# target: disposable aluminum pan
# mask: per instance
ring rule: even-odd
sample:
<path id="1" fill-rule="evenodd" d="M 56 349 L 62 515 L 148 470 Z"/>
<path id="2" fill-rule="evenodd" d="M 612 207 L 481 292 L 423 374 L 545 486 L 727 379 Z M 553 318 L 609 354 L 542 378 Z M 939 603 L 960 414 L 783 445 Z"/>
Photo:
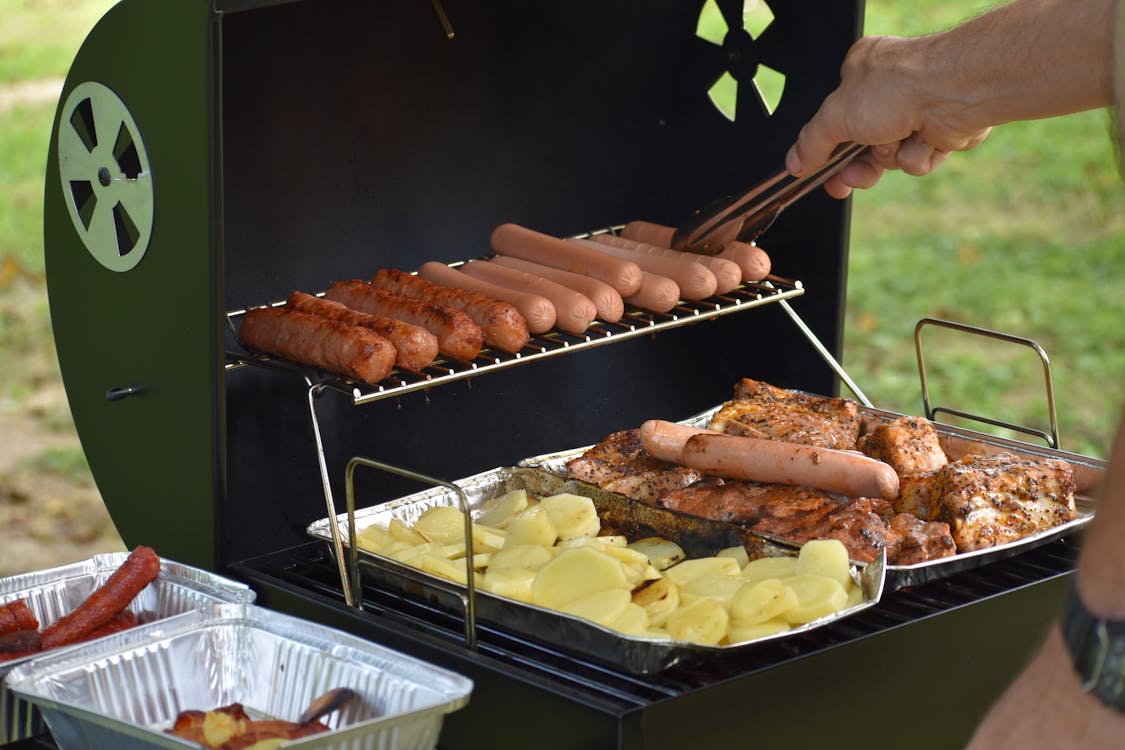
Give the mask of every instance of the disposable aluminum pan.
<path id="1" fill-rule="evenodd" d="M 663 638 L 631 636 L 569 614 L 476 590 L 475 608 L 477 620 L 493 624 L 570 653 L 594 659 L 633 674 L 654 674 L 678 664 L 688 664 L 754 648 L 763 643 L 824 627 L 874 605 L 881 597 L 884 584 L 883 559 L 865 566 L 853 566 L 852 573 L 863 593 L 863 600 L 855 606 L 788 631 L 735 645 L 709 646 Z M 471 516 L 477 517 L 487 501 L 514 489 L 524 489 L 536 497 L 568 492 L 591 497 L 601 519 L 603 532 L 626 535 L 631 540 L 656 535 L 678 542 L 688 558 L 710 556 L 727 547 L 744 546 L 751 558 L 797 554 L 793 548 L 772 542 L 735 525 L 712 521 L 638 503 L 623 496 L 536 469 L 501 467 L 454 482 L 468 495 Z M 359 553 L 363 577 L 377 585 L 425 599 L 462 614 L 466 587 L 360 548 Z M 371 525 L 388 526 L 393 518 L 411 526 L 426 510 L 440 505 L 459 507 L 457 494 L 446 488 L 433 488 L 355 512 L 357 534 Z M 322 519 L 308 526 L 308 534 L 333 546 L 329 519 Z M 339 514 L 336 519 L 346 544 L 348 514 Z"/>
<path id="2" fill-rule="evenodd" d="M 314 698 L 338 686 L 354 689 L 358 697 L 323 720 L 331 730 L 285 744 L 295 750 L 420 750 L 435 747 L 445 715 L 467 704 L 473 685 L 469 679 L 339 630 L 247 604 L 219 606 L 212 616 L 187 615 L 193 619 L 152 624 L 110 636 L 80 651 L 33 660 L 8 674 L 9 689 L 40 707 L 60 750 L 146 750 L 150 748 L 181 749 L 200 746 L 165 733 L 182 710 L 209 710 L 240 702 L 250 717 L 295 721 Z"/>
<path id="3" fill-rule="evenodd" d="M 74 609 L 113 574 L 129 555 L 123 552 L 96 555 L 86 560 L 0 579 L 0 604 L 23 598 L 42 625 L 50 624 Z M 205 610 L 222 603 L 253 602 L 256 595 L 248 586 L 200 569 L 161 558 L 161 571 L 157 578 L 136 596 L 128 607 L 142 624 L 160 621 L 189 612 Z M 33 655 L 0 663 L 0 744 L 43 734 L 47 730 L 33 706 L 11 695 L 4 686 L 3 678 L 11 670 L 31 660 Z M 53 653 L 84 648 L 86 643 L 56 649 Z"/>
<path id="4" fill-rule="evenodd" d="M 1073 532 L 1089 523 L 1094 516 L 1095 502 L 1091 494 L 1100 482 L 1106 466 L 1105 461 L 1091 457 L 1033 445 L 934 422 L 943 449 L 951 461 L 971 454 L 986 455 L 1009 452 L 1025 458 L 1052 458 L 1065 460 L 1073 466 L 1076 488 L 1075 504 L 1078 515 L 1072 520 L 1015 541 L 980 550 L 961 552 L 949 557 L 908 565 L 886 564 L 886 585 L 892 590 L 914 587 L 1003 559 L 1045 544 Z M 566 463 L 588 451 L 592 445 L 528 458 L 519 462 L 520 466 L 537 468 L 561 476 L 565 474 Z M 869 432 L 878 423 L 894 420 L 904 415 L 883 410 L 860 406 L 860 413 Z M 681 421 L 685 425 L 704 428 L 720 407 L 716 407 Z M 783 538 L 767 534 L 758 535 L 781 545 L 798 546 Z"/>

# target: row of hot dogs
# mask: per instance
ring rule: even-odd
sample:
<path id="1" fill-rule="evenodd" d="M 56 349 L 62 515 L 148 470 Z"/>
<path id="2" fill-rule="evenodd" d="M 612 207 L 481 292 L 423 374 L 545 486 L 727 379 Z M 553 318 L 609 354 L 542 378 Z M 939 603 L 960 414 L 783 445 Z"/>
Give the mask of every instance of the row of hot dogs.
<path id="1" fill-rule="evenodd" d="M 127 608 L 135 597 L 160 574 L 161 560 L 151 548 L 140 546 L 133 550 L 123 563 L 109 578 L 72 611 L 40 630 L 40 623 L 25 599 L 19 598 L 0 606 L 0 662 L 93 639 L 137 625 L 137 616 Z"/>
<path id="2" fill-rule="evenodd" d="M 433 261 L 421 264 L 416 275 L 382 268 L 371 281 L 355 280 L 333 283 L 322 297 L 295 291 L 283 307 L 251 309 L 243 318 L 239 333 L 244 346 L 376 385 L 397 368 L 418 373 L 440 355 L 463 363 L 475 359 L 485 345 L 510 354 L 520 352 L 534 335 L 556 330 L 580 336 L 596 318 L 613 324 L 623 317 L 626 304 L 662 314 L 683 300 L 699 300 L 731 292 L 742 283 L 761 280 L 770 272 L 770 259 L 758 246 L 732 241 L 718 257 L 679 252 L 670 248 L 673 228 L 633 221 L 619 235 L 599 234 L 586 239 L 560 239 L 513 224 L 497 226 L 490 239 L 495 256 L 487 260 L 472 260 L 456 267 Z"/>

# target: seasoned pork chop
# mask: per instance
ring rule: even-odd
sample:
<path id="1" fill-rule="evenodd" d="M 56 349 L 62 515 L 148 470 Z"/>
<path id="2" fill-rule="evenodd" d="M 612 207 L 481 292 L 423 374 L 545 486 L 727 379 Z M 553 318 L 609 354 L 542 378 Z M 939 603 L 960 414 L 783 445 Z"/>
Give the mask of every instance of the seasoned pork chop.
<path id="1" fill-rule="evenodd" d="M 848 399 L 819 397 L 775 387 L 766 383 L 743 378 L 735 387 L 734 399 L 721 407 L 712 418 L 708 426 L 712 429 L 734 435 L 780 440 L 814 446 L 854 451 L 859 434 L 860 422 L 857 403 Z"/>
<path id="2" fill-rule="evenodd" d="M 860 438 L 858 445 L 860 450 L 868 456 L 889 464 L 900 477 L 929 473 L 947 464 L 948 460 L 939 442 L 937 431 L 929 420 L 921 417 L 904 416 L 888 422 L 881 423 L 868 434 Z"/>
<path id="3" fill-rule="evenodd" d="M 894 556 L 894 565 L 910 565 L 951 556 L 956 553 L 956 547 L 948 524 L 940 522 L 924 521 L 908 513 L 897 513 L 889 519 L 888 526 L 899 538 L 899 543 Z"/>
<path id="4" fill-rule="evenodd" d="M 937 520 L 948 523 L 958 551 L 976 550 L 1014 541 L 1076 518 L 1073 469 L 1067 462 L 1057 459 L 1025 459 L 1010 453 L 1001 453 L 991 456 L 969 455 L 934 472 L 933 494 L 937 499 Z"/>
<path id="5" fill-rule="evenodd" d="M 682 488 L 700 480 L 702 475 L 697 471 L 655 459 L 646 452 L 641 443 L 638 428 L 613 433 L 582 455 L 568 462 L 565 471 L 565 477 L 586 482 L 610 491 L 617 492 L 638 501 L 654 504 L 662 493 Z"/>

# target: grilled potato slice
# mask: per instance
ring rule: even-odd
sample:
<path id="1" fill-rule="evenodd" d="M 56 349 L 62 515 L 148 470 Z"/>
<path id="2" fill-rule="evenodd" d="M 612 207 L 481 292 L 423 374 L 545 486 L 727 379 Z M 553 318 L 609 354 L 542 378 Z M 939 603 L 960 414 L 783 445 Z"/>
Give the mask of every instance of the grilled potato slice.
<path id="1" fill-rule="evenodd" d="M 819 575 L 805 574 L 785 578 L 783 582 L 796 593 L 799 603 L 784 614 L 785 619 L 792 624 L 803 624 L 836 612 L 844 608 L 847 603 L 847 593 L 844 587 L 835 579 Z"/>
<path id="2" fill-rule="evenodd" d="M 850 561 L 846 547 L 843 543 L 835 539 L 809 540 L 801 548 L 797 558 L 796 569 L 796 575 L 809 574 L 822 575 L 836 580 L 845 588 L 852 582 Z"/>
<path id="3" fill-rule="evenodd" d="M 681 606 L 673 611 L 663 627 L 673 639 L 708 645 L 717 645 L 725 637 L 729 621 L 729 615 L 720 603 L 713 599 L 701 598 L 689 604 Z"/>
<path id="4" fill-rule="evenodd" d="M 752 625 L 737 625 L 732 622 L 729 626 L 724 643 L 733 644 L 756 640 L 780 632 L 788 631 L 792 626 L 787 621 L 780 619 L 771 619 Z"/>
<path id="5" fill-rule="evenodd" d="M 647 537 L 629 543 L 628 547 L 644 554 L 658 571 L 662 571 L 684 560 L 686 556 L 683 549 L 676 543 L 670 540 L 658 537 Z"/>
<path id="6" fill-rule="evenodd" d="M 541 606 L 558 609 L 584 596 L 610 589 L 629 589 L 628 583 L 619 561 L 603 552 L 590 546 L 563 549 L 538 571 L 532 585 L 533 602 Z"/>
<path id="7" fill-rule="evenodd" d="M 782 617 L 799 604 L 797 593 L 789 586 L 778 579 L 763 579 L 757 581 L 745 582 L 732 598 L 729 609 L 733 626 L 751 626 Z"/>
<path id="8" fill-rule="evenodd" d="M 796 557 L 781 556 L 779 557 L 767 557 L 751 560 L 742 570 L 742 576 L 750 581 L 773 578 L 783 579 L 796 574 Z"/>
<path id="9" fill-rule="evenodd" d="M 507 537 L 505 545 L 532 544 L 547 547 L 553 546 L 558 536 L 557 532 L 546 510 L 539 505 L 529 507 L 513 516 L 507 523 Z"/>
<path id="10" fill-rule="evenodd" d="M 557 533 L 558 539 L 567 539 L 580 537 L 593 538 L 597 536 L 600 530 L 600 519 L 593 501 L 588 497 L 567 493 L 561 493 L 553 496 L 541 498 L 539 506 L 546 511 Z"/>
<path id="11" fill-rule="evenodd" d="M 627 606 L 631 604 L 629 591 L 623 589 L 614 588 L 600 591 L 580 597 L 560 607 L 559 611 L 586 619 L 599 624 L 607 626 L 621 615 Z"/>
<path id="12" fill-rule="evenodd" d="M 486 502 L 482 511 L 475 519 L 478 524 L 499 528 L 505 528 L 509 520 L 516 514 L 529 506 L 529 499 L 526 490 L 519 489 L 509 491 L 503 495 Z"/>
<path id="13" fill-rule="evenodd" d="M 672 580 L 682 589 L 687 583 L 696 578 L 706 575 L 737 575 L 741 572 L 738 563 L 735 559 L 728 557 L 710 557 L 686 560 L 664 570 L 664 575 Z"/>
<path id="14" fill-rule="evenodd" d="M 662 626 L 671 614 L 680 604 L 679 588 L 669 578 L 660 578 L 655 580 L 647 581 L 635 588 L 632 594 L 632 602 L 641 607 L 646 611 L 650 625 L 656 627 Z"/>

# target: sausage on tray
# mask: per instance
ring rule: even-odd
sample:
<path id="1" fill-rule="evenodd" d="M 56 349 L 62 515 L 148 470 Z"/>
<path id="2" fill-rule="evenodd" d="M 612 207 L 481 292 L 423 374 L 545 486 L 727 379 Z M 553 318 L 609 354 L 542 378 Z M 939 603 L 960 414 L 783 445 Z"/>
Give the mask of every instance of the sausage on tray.
<path id="1" fill-rule="evenodd" d="M 113 620 L 159 574 L 161 565 L 160 559 L 150 547 L 137 546 L 113 574 L 75 609 L 44 629 L 41 634 L 41 645 L 44 650 L 76 642 Z"/>
<path id="2" fill-rule="evenodd" d="M 28 629 L 34 630 L 39 628 L 39 622 L 25 600 L 21 598 L 4 604 L 0 604 L 0 635 Z"/>
<path id="3" fill-rule="evenodd" d="M 396 269 L 379 269 L 372 281 L 372 285 L 397 294 L 461 311 L 469 316 L 482 330 L 484 342 L 491 346 L 510 353 L 518 352 L 528 343 L 530 322 L 525 311 L 510 300 L 489 295 L 463 287 L 456 288 L 420 271 L 419 276 L 414 276 Z"/>
<path id="4" fill-rule="evenodd" d="M 380 289 L 363 280 L 351 280 L 333 283 L 326 292 L 326 298 L 336 301 L 361 312 L 400 320 L 426 329 L 437 337 L 439 352 L 446 357 L 464 362 L 470 362 L 478 356 L 483 345 L 483 333 L 480 327 L 465 313 L 435 304 L 414 299 Z"/>
<path id="5" fill-rule="evenodd" d="M 281 308 L 256 308 L 247 312 L 243 318 L 239 332 L 240 340 L 249 348 L 334 372 L 371 384 L 377 384 L 389 375 L 397 356 L 394 346 L 386 339 L 367 329 L 303 312 Z"/>
<path id="6" fill-rule="evenodd" d="M 606 233 L 591 235 L 590 240 L 597 243 L 647 256 L 677 259 L 680 263 L 687 262 L 700 264 L 709 270 L 715 278 L 715 288 L 712 294 L 719 295 L 726 294 L 732 291 L 742 283 L 743 270 L 734 261 L 716 256 L 707 256 L 679 251 L 669 248 Z M 684 288 L 680 283 L 682 293 L 688 299 L 693 299 Z M 659 274 L 655 268 L 645 268 L 644 262 L 640 262 L 641 267 Z"/>
<path id="7" fill-rule="evenodd" d="M 389 340 L 396 350 L 395 366 L 413 372 L 418 372 L 431 364 L 438 354 L 438 341 L 435 335 L 421 327 L 388 317 L 372 315 L 355 310 L 339 302 L 296 291 L 288 298 L 287 308 L 339 321 L 349 325 L 357 325 L 369 329 Z"/>
<path id="8" fill-rule="evenodd" d="M 497 254 L 515 257 L 572 272 L 591 276 L 608 284 L 624 296 L 637 293 L 642 283 L 642 271 L 636 263 L 619 258 L 514 224 L 502 224 L 494 230 L 490 238 L 491 246 Z"/>
<path id="9" fill-rule="evenodd" d="M 680 290 L 680 296 L 689 300 L 700 300 L 714 295 L 717 288 L 717 280 L 713 272 L 701 263 L 691 258 L 641 253 L 601 241 L 582 239 L 570 239 L 569 242 L 576 243 L 600 252 L 604 252 L 615 257 L 633 261 L 645 271 L 667 277 L 675 281 Z"/>
<path id="10" fill-rule="evenodd" d="M 529 273 L 565 286 L 583 295 L 594 303 L 598 318 L 611 323 L 616 322 L 622 317 L 624 310 L 623 300 L 619 292 L 608 284 L 592 277 L 567 271 L 509 256 L 496 255 L 487 262 Z"/>
<path id="11" fill-rule="evenodd" d="M 468 276 L 519 292 L 543 296 L 552 304 L 556 312 L 555 328 L 574 335 L 582 335 L 597 315 L 597 307 L 588 297 L 568 287 L 546 278 L 520 270 L 494 264 L 488 261 L 474 260 L 465 264 L 461 270 Z"/>

